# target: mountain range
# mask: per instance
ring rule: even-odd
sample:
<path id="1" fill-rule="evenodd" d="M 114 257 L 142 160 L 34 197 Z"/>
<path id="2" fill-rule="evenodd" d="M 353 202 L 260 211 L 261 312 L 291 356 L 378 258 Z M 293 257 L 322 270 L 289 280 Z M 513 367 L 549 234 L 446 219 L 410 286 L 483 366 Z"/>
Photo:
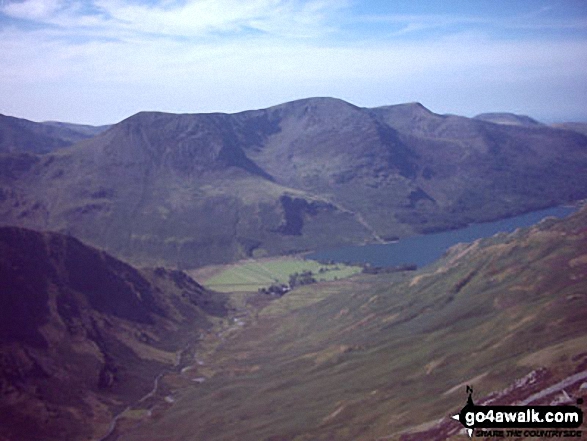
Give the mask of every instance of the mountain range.
<path id="1" fill-rule="evenodd" d="M 418 103 L 364 109 L 334 98 L 310 98 L 263 109 L 231 114 L 179 114 L 141 112 L 75 144 L 55 149 L 59 142 L 72 143 L 72 131 L 87 138 L 90 133 L 67 125 L 41 124 L 42 130 L 6 117 L 10 128 L 1 130 L 7 140 L 0 156 L 0 224 L 55 231 L 70 234 L 126 260 L 142 264 L 190 267 L 347 244 L 381 242 L 410 235 L 448 229 L 576 200 L 587 196 L 587 136 L 576 131 L 539 124 L 527 117 L 509 116 L 508 124 L 494 122 L 505 114 L 472 118 L 435 114 Z M 48 129 L 58 130 L 60 138 L 47 138 Z M 30 139 L 27 143 L 9 140 Z"/>

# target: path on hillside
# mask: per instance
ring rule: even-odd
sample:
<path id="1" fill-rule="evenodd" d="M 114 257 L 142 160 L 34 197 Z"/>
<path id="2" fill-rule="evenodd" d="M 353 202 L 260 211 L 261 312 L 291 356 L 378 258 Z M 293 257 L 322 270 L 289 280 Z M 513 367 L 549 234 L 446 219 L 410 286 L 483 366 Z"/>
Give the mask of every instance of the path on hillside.
<path id="1" fill-rule="evenodd" d="M 371 234 L 375 241 L 381 244 L 385 244 L 387 242 L 382 238 L 381 238 L 372 226 L 366 221 L 361 213 L 349 209 L 340 204 L 340 203 L 329 200 L 325 201 L 333 205 L 338 208 L 341 212 L 351 214 L 357 221 L 359 223 Z"/>
<path id="2" fill-rule="evenodd" d="M 357 212 L 354 212 L 350 211 L 350 213 L 354 215 L 358 222 L 362 225 L 371 233 L 373 237 L 378 243 L 385 244 L 386 242 L 379 236 L 371 225 L 366 222 L 361 213 Z"/>

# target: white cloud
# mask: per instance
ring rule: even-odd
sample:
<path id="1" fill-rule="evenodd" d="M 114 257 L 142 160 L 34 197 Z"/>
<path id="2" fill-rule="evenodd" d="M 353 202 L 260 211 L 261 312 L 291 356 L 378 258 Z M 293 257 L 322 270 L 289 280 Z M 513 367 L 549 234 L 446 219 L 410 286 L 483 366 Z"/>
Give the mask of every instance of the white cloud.
<path id="1" fill-rule="evenodd" d="M 587 19 L 581 16 L 573 17 L 555 17 L 545 13 L 554 8 L 545 7 L 527 14 L 504 17 L 483 15 L 443 14 L 393 14 L 363 15 L 357 18 L 358 22 L 378 24 L 387 24 L 399 26 L 399 30 L 389 34 L 397 36 L 435 29 L 443 29 L 446 33 L 459 28 L 476 29 L 482 28 L 489 32 L 499 32 L 505 30 L 542 30 L 546 31 L 553 30 L 587 30 Z"/>
<path id="2" fill-rule="evenodd" d="M 3 3 L 3 6 L 1 10 L 4 14 L 14 17 L 23 19 L 44 21 L 50 18 L 62 7 L 64 2 L 60 0 L 26 0 L 22 2 L 15 2 Z"/>
<path id="3" fill-rule="evenodd" d="M 134 34 L 147 34 L 151 37 L 204 37 L 211 34 L 234 33 L 252 30 L 277 36 L 294 37 L 313 37 L 321 35 L 328 29 L 324 22 L 331 12 L 344 7 L 345 1 L 323 0 L 313 0 L 304 2 L 297 0 L 189 0 L 185 1 L 167 0 L 151 5 L 121 0 L 94 0 L 83 8 L 81 3 L 67 3 L 62 0 L 26 0 L 22 2 L 13 2 L 5 4 L 0 10 L 4 14 L 12 17 L 31 20 L 60 27 L 64 35 L 74 30 L 77 35 L 96 36 L 95 31 L 101 31 L 103 36 L 126 38 Z"/>

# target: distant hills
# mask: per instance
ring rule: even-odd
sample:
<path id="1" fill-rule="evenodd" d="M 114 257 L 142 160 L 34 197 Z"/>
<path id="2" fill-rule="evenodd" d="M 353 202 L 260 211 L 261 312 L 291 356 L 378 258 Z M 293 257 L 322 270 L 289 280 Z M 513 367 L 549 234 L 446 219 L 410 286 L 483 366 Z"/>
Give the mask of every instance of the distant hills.
<path id="1" fill-rule="evenodd" d="M 435 114 L 420 104 L 414 103 L 368 109 L 333 98 L 309 98 L 268 108 L 232 114 L 176 114 L 141 112 L 63 150 L 58 144 L 72 142 L 71 130 L 86 138 L 93 131 L 64 125 L 29 128 L 10 119 L 13 136 L 4 142 L 0 159 L 0 224 L 68 233 L 127 260 L 143 264 L 188 267 L 232 261 L 243 257 L 273 255 L 347 244 L 383 241 L 409 235 L 459 227 L 471 222 L 490 220 L 587 197 L 587 135 L 571 130 L 540 125 L 529 118 L 502 114 L 472 118 Z M 46 128 L 63 131 L 57 138 L 47 135 Z"/>
<path id="2" fill-rule="evenodd" d="M 47 153 L 54 150 L 71 145 L 76 142 L 96 135 L 107 129 L 110 126 L 93 126 L 56 122 L 51 122 L 39 123 L 0 114 L 0 153 L 20 152 L 41 153 Z"/>
<path id="3" fill-rule="evenodd" d="M 100 251 L 87 246 L 73 238 L 54 233 L 41 233 L 15 227 L 2 227 L 0 234 L 0 440 L 52 440 L 97 439 L 106 434 L 114 415 L 131 402 L 147 395 L 153 387 L 153 380 L 158 374 L 179 364 L 182 354 L 187 355 L 199 333 L 204 332 L 211 326 L 212 318 L 226 315 L 223 295 L 213 295 L 182 272 L 162 269 L 138 270 Z"/>
<path id="4" fill-rule="evenodd" d="M 555 127 L 568 130 L 575 131 L 582 134 L 587 135 L 587 123 L 570 122 L 568 123 L 555 124 L 554 127 Z"/>
<path id="5" fill-rule="evenodd" d="M 527 126 L 534 127 L 543 125 L 543 124 L 528 116 L 524 115 L 520 115 L 509 113 L 484 113 L 476 116 L 473 118 L 476 119 L 491 122 L 498 124 L 512 125 L 523 126 Z"/>

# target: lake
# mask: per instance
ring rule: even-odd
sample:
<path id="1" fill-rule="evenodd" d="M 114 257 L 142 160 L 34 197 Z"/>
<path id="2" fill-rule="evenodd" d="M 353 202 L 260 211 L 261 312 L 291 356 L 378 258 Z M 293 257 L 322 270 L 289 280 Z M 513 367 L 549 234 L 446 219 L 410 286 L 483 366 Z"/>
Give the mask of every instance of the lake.
<path id="1" fill-rule="evenodd" d="M 501 232 L 513 232 L 516 228 L 532 226 L 545 218 L 551 216 L 562 218 L 576 211 L 575 207 L 560 206 L 532 212 L 517 216 L 486 223 L 472 224 L 461 229 L 406 238 L 393 243 L 343 247 L 318 251 L 305 256 L 306 259 L 325 261 L 361 263 L 367 263 L 377 267 L 401 266 L 407 264 L 416 264 L 419 268 L 431 263 L 440 257 L 449 247 L 462 242 L 471 242 L 477 239 L 488 237 Z"/>

